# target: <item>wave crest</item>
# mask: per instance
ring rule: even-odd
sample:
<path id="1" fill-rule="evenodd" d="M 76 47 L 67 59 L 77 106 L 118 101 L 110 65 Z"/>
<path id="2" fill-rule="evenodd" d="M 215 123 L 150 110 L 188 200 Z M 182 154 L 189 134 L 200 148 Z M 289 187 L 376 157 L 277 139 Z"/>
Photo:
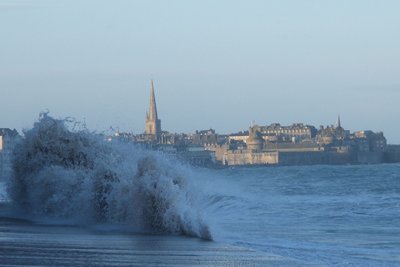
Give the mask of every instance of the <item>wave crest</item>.
<path id="1" fill-rule="evenodd" d="M 15 150 L 13 161 L 13 176 L 8 185 L 8 190 L 11 201 L 18 209 L 32 216 L 50 218 L 65 218 L 87 223 L 121 223 L 130 225 L 134 231 L 150 233 L 162 233 L 183 234 L 211 240 L 212 238 L 209 228 L 202 218 L 197 200 L 196 193 L 190 182 L 190 170 L 158 154 L 141 150 L 131 145 L 105 142 L 102 138 L 83 129 L 75 131 L 68 128 L 67 121 L 54 119 L 47 114 L 42 114 L 39 121 L 35 123 L 33 128 L 25 132 L 25 136 Z"/>

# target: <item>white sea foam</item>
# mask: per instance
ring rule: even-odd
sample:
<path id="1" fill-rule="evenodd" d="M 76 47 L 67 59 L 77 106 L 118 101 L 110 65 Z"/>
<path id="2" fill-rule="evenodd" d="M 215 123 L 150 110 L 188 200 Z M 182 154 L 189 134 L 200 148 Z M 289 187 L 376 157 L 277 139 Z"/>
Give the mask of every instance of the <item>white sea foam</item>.
<path id="1" fill-rule="evenodd" d="M 203 219 L 198 203 L 198 191 L 193 189 L 190 169 L 159 154 L 139 149 L 132 145 L 106 142 L 98 135 L 93 134 L 84 129 L 70 130 L 71 121 L 55 119 L 46 114 L 42 114 L 39 121 L 35 123 L 33 128 L 25 132 L 25 136 L 16 149 L 13 161 L 13 177 L 8 184 L 8 192 L 10 199 L 17 209 L 35 218 L 65 219 L 85 223 L 118 223 L 129 225 L 133 231 L 151 233 L 166 233 L 192 235 L 205 239 L 212 239 L 208 225 Z"/>
<path id="2" fill-rule="evenodd" d="M 0 202 L 4 202 L 7 201 L 6 187 L 4 182 L 0 182 Z"/>

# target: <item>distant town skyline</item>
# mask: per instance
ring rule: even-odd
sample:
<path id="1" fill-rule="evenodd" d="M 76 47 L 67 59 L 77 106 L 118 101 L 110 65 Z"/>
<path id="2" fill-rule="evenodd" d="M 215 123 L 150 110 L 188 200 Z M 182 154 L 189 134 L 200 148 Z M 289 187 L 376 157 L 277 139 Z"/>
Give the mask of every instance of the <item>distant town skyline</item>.
<path id="1" fill-rule="evenodd" d="M 343 127 L 352 131 L 361 130 L 383 131 L 389 143 L 400 143 L 399 107 L 400 91 L 400 34 L 398 30 L 400 2 L 387 0 L 379 1 L 299 1 L 291 0 L 269 1 L 199 1 L 102 1 L 0 0 L 0 35 L 5 37 L 0 43 L 0 80 L 1 106 L 0 127 L 15 128 L 19 131 L 32 127 L 40 112 L 48 110 L 54 117 L 74 117 L 87 123 L 89 130 L 105 131 L 111 126 L 125 132 L 144 133 L 145 116 L 148 106 L 150 79 L 154 82 L 159 117 L 162 121 L 162 129 L 173 132 L 190 132 L 214 127 L 219 133 L 229 133 L 247 129 L 253 121 L 262 126 L 276 122 L 286 125 L 301 122 L 317 126 L 334 124 L 340 113 Z"/>

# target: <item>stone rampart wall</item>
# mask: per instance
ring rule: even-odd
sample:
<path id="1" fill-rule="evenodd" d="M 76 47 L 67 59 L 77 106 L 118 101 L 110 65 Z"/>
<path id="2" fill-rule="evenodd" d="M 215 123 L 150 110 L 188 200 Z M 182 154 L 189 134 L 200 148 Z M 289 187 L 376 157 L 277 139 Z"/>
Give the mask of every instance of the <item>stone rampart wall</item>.
<path id="1" fill-rule="evenodd" d="M 222 162 L 225 165 L 233 166 L 236 165 L 261 165 L 278 164 L 278 153 L 276 152 L 262 152 L 256 153 L 248 152 L 244 151 L 240 153 L 233 153 L 229 151 L 224 154 Z"/>
<path id="2" fill-rule="evenodd" d="M 354 162 L 353 157 L 351 153 L 339 153 L 331 151 L 327 152 L 321 151 L 316 152 L 279 152 L 279 165 L 306 165 L 329 164 L 349 164 Z"/>

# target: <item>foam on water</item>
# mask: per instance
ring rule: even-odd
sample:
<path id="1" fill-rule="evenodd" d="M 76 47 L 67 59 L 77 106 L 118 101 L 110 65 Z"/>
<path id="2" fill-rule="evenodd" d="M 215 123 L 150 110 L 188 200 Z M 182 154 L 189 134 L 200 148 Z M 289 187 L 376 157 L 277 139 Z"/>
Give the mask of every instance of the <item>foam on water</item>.
<path id="1" fill-rule="evenodd" d="M 205 239 L 212 239 L 208 225 L 204 220 L 198 206 L 198 192 L 192 186 L 190 169 L 170 160 L 159 154 L 141 150 L 131 145 L 105 142 L 100 136 L 91 133 L 84 129 L 70 130 L 71 121 L 55 119 L 43 113 L 32 129 L 25 132 L 25 136 L 15 150 L 13 161 L 13 176 L 8 183 L 8 195 L 15 208 L 31 218 L 43 220 L 50 219 L 70 220 L 79 223 L 114 223 L 128 225 L 136 232 L 181 234 L 199 237 Z"/>
<path id="2" fill-rule="evenodd" d="M 3 202 L 7 201 L 7 194 L 5 189 L 6 189 L 5 185 L 3 184 L 5 183 L 0 181 L 0 203 Z"/>

